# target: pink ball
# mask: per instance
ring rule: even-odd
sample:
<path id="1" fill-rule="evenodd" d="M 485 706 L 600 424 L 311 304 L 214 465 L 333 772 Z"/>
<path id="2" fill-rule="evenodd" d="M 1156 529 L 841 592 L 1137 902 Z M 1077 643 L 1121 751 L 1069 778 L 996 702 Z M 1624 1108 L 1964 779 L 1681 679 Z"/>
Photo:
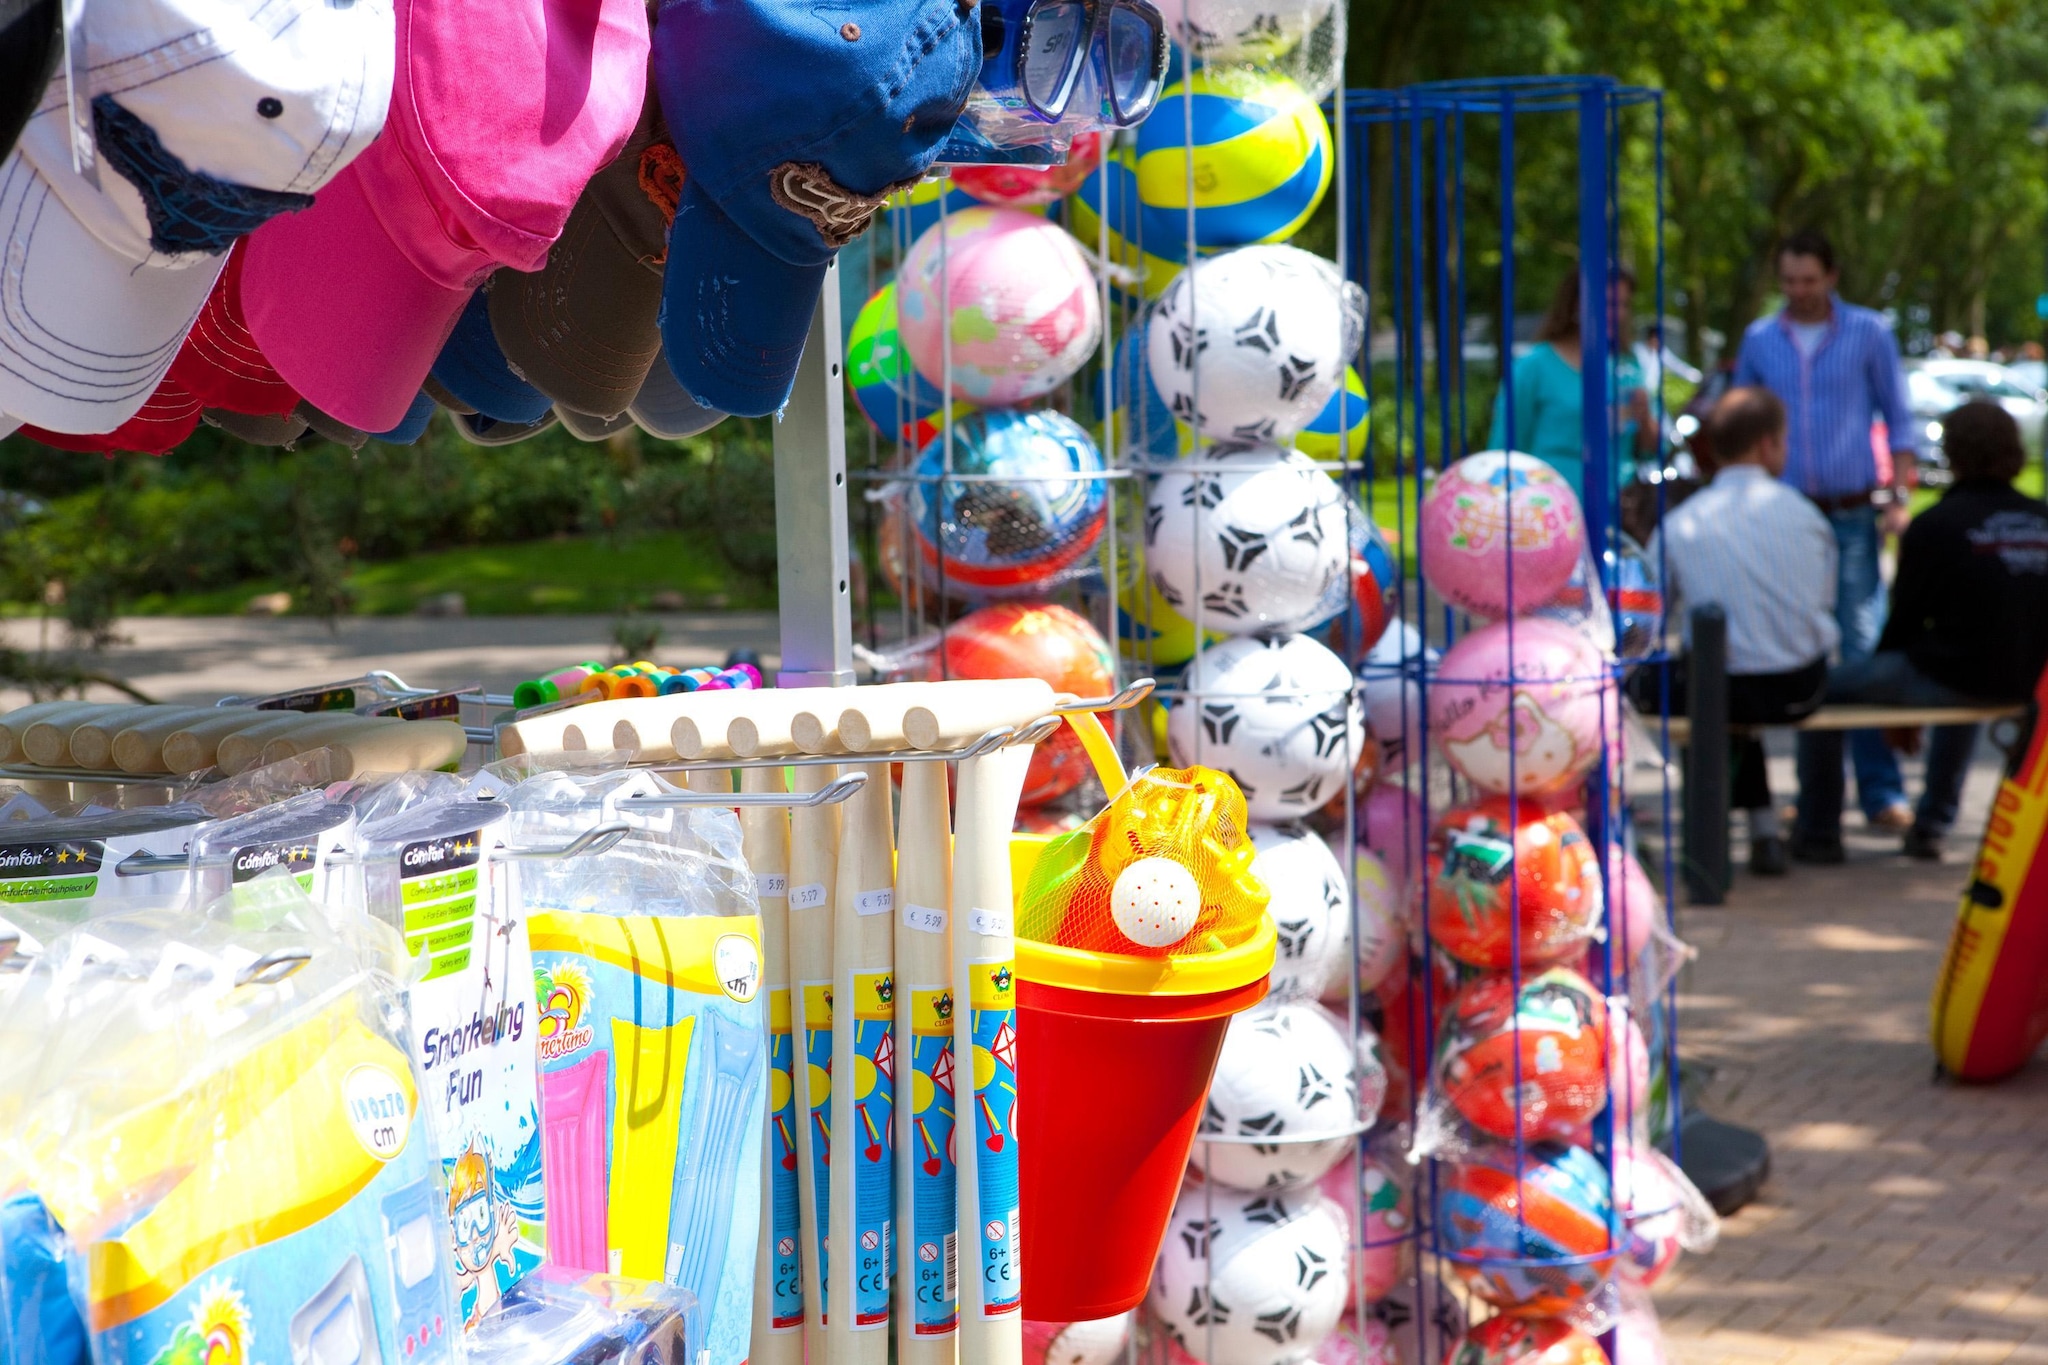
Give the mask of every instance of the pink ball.
<path id="1" fill-rule="evenodd" d="M 1606 1001 L 1608 1033 L 1607 1074 L 1609 1096 L 1616 1113 L 1618 1133 L 1625 1133 L 1634 1130 L 1636 1116 L 1646 1116 L 1650 1109 L 1652 1072 L 1649 1048 L 1644 1032 L 1631 1013 L 1625 998 L 1611 995 Z"/>
<path id="2" fill-rule="evenodd" d="M 918 371 L 936 386 L 944 384 L 946 338 L 951 340 L 951 379 L 955 396 L 984 407 L 1017 405 L 1050 392 L 1078 371 L 1099 344 L 1102 322 L 1095 280 L 1072 238 L 1056 224 L 1015 209 L 976 206 L 957 211 L 921 234 L 905 258 L 897 277 L 898 335 Z"/>
<path id="3" fill-rule="evenodd" d="M 1528 454 L 1495 450 L 1469 456 L 1440 473 L 1424 500 L 1419 521 L 1422 573 L 1444 601 L 1495 620 L 1551 602 L 1566 585 L 1583 552 L 1585 533 L 1579 501 L 1568 482 L 1547 464 Z"/>
<path id="4" fill-rule="evenodd" d="M 1491 624 L 1462 637 L 1442 658 L 1437 681 L 1430 691 L 1431 725 L 1447 763 L 1484 793 L 1536 796 L 1562 791 L 1576 784 L 1599 758 L 1602 727 L 1601 697 L 1607 682 L 1604 663 L 1596 648 L 1576 630 L 1552 620 L 1525 618 Z"/>
<path id="5" fill-rule="evenodd" d="M 1361 993 L 1375 991 L 1406 962 L 1406 897 L 1399 880 L 1390 873 L 1384 860 L 1363 847 L 1356 850 L 1354 884 L 1356 891 L 1354 923 L 1357 932 L 1355 955 L 1358 971 L 1358 988 Z M 1326 999 L 1342 1003 L 1346 998 L 1346 991 L 1340 975 Z"/>
<path id="6" fill-rule="evenodd" d="M 1618 1269 L 1625 1280 L 1646 1287 L 1653 1285 L 1671 1268 L 1681 1254 L 1681 1236 L 1687 1216 L 1686 1195 L 1669 1159 L 1653 1148 L 1618 1141 L 1614 1157 L 1615 1206 L 1628 1232 Z"/>
<path id="7" fill-rule="evenodd" d="M 994 205 L 1035 206 L 1049 204 L 1076 190 L 1100 165 L 1104 136 L 1097 131 L 1076 135 L 1064 165 L 1045 167 L 998 165 L 962 165 L 952 169 L 953 184 L 980 202 Z"/>
<path id="8" fill-rule="evenodd" d="M 1660 1323 L 1650 1295 L 1643 1292 L 1630 1292 L 1625 1286 L 1621 1296 L 1621 1306 L 1612 1329 L 1614 1338 L 1613 1365 L 1668 1365 L 1668 1358 Z"/>
<path id="9" fill-rule="evenodd" d="M 1408 1272 L 1412 1257 L 1414 1227 L 1408 1178 L 1369 1158 L 1361 1158 L 1366 1227 L 1362 1237 L 1353 1230 L 1353 1217 L 1360 1195 L 1358 1185 L 1361 1175 L 1347 1159 L 1322 1176 L 1318 1188 L 1337 1205 L 1347 1231 L 1353 1263 L 1347 1274 L 1346 1310 L 1355 1307 L 1361 1279 L 1368 1304 L 1386 1297 Z"/>
<path id="10" fill-rule="evenodd" d="M 1429 824 L 1420 795 L 1404 789 L 1396 782 L 1384 779 L 1365 794 L 1358 807 L 1358 836 L 1361 846 L 1378 856 L 1397 889 L 1405 893 L 1416 857 L 1428 838 Z"/>

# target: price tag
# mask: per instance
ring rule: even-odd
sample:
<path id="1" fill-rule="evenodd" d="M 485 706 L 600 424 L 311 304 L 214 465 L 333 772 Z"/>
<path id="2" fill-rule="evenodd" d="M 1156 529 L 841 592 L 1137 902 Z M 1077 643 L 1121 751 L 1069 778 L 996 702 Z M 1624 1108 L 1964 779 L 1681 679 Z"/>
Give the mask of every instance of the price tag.
<path id="1" fill-rule="evenodd" d="M 930 934 L 944 933 L 947 923 L 947 911 L 942 908 L 929 907 L 906 903 L 902 911 L 902 922 L 905 927 Z"/>
<path id="2" fill-rule="evenodd" d="M 1013 921 L 1010 912 L 976 908 L 970 911 L 968 926 L 972 932 L 983 935 L 1009 937 L 1013 932 Z"/>
<path id="3" fill-rule="evenodd" d="M 825 904 L 827 896 L 827 889 L 822 883 L 811 883 L 791 889 L 788 893 L 789 907 L 793 910 L 814 908 Z"/>
<path id="4" fill-rule="evenodd" d="M 894 893 L 891 887 L 857 893 L 855 900 L 855 908 L 858 915 L 865 916 L 889 913 L 894 907 Z"/>
<path id="5" fill-rule="evenodd" d="M 761 874 L 757 879 L 758 893 L 762 896 L 786 896 L 788 892 L 788 880 L 786 874 Z"/>

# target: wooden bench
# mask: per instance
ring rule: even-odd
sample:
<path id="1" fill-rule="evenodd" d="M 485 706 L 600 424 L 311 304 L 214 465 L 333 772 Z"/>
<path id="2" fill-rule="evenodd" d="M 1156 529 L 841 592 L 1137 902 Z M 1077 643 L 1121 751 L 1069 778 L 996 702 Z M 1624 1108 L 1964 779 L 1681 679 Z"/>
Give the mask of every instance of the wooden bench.
<path id="1" fill-rule="evenodd" d="M 1871 729 L 1918 728 L 1987 722 L 2023 715 L 2027 707 L 2021 704 L 1942 707 L 1898 707 L 1855 704 L 1826 705 L 1800 721 L 1780 726 L 1748 726 L 1730 723 L 1729 732 L 1737 734 L 1772 728 L 1836 731 Z M 1689 716 L 1672 716 L 1667 724 L 1671 743 L 1681 746 L 1689 742 L 1692 727 Z M 1644 718 L 1654 734 L 1662 733 L 1663 722 L 1654 716 Z"/>

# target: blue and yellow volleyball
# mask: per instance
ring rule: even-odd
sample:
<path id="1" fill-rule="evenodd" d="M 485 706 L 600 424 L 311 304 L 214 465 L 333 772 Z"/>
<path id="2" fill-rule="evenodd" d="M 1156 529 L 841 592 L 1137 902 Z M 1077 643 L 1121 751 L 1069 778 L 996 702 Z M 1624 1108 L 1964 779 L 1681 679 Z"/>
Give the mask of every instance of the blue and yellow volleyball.
<path id="1" fill-rule="evenodd" d="M 1143 209 L 1138 196 L 1136 151 L 1126 140 L 1106 156 L 1107 174 L 1090 175 L 1065 203 L 1065 224 L 1086 251 L 1106 258 L 1113 292 L 1119 301 L 1150 301 L 1159 297 L 1177 275 L 1185 236 L 1185 222 L 1166 225 L 1156 213 L 1141 223 Z M 1166 232 L 1165 245 L 1155 249 L 1150 233 Z M 1107 246 L 1105 253 L 1102 226 L 1105 215 L 1108 221 Z M 1105 184 L 1108 209 L 1104 212 Z"/>
<path id="2" fill-rule="evenodd" d="M 1155 461 L 1173 460 L 1185 452 L 1190 443 L 1188 432 L 1176 420 L 1152 379 L 1146 357 L 1146 338 L 1143 329 L 1133 329 L 1117 341 L 1112 372 L 1116 417 L 1116 448 L 1126 456 Z"/>
<path id="3" fill-rule="evenodd" d="M 1356 461 L 1364 455 L 1370 428 L 1369 402 L 1362 379 L 1355 368 L 1347 365 L 1343 384 L 1315 418 L 1295 437 L 1294 446 L 1318 461 Z"/>
<path id="4" fill-rule="evenodd" d="M 943 396 L 937 387 L 917 373 L 904 350 L 897 329 L 896 283 L 891 279 L 861 309 L 846 339 L 845 360 L 848 385 L 861 411 L 879 432 L 909 446 L 921 447 L 936 435 L 942 420 Z M 956 400 L 956 415 L 972 410 L 972 404 Z"/>
<path id="5" fill-rule="evenodd" d="M 1333 168 L 1333 137 L 1320 109 L 1299 84 L 1284 75 L 1240 67 L 1205 68 L 1167 88 L 1137 136 L 1135 171 L 1145 249 L 1177 261 L 1186 261 L 1191 192 L 1194 244 L 1203 251 L 1288 240 L 1304 226 L 1330 187 Z"/>

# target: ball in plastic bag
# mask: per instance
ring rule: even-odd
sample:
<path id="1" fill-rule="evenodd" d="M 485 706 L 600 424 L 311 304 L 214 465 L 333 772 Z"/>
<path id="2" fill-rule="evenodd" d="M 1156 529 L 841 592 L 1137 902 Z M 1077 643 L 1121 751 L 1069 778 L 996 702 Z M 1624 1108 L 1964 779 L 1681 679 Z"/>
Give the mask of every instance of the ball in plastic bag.
<path id="1" fill-rule="evenodd" d="M 1174 468 L 1156 478 L 1146 506 L 1145 540 L 1149 572 L 1168 604 L 1205 627 L 1237 634 L 1300 629 L 1341 610 L 1350 554 L 1347 503 L 1339 486 L 1304 456 L 1268 445 L 1204 461 L 1213 467 L 1187 473 Z"/>
<path id="2" fill-rule="evenodd" d="M 1581 827 L 1568 814 L 1543 812 L 1532 804 L 1492 795 L 1448 810 L 1433 832 L 1425 871 L 1428 927 L 1435 944 L 1466 965 L 1501 971 L 1516 963 L 1527 972 L 1578 956 L 1601 918 L 1602 894 L 1596 854 Z"/>
<path id="3" fill-rule="evenodd" d="M 1620 977 L 1631 972 L 1663 921 L 1663 901 L 1641 862 L 1617 844 L 1609 847 L 1607 884 L 1609 931 L 1617 989 L 1623 984 Z M 1588 977 L 1597 979 L 1597 972 L 1587 972 Z M 1600 951 L 1597 946 L 1593 951 L 1596 958 Z"/>
<path id="4" fill-rule="evenodd" d="M 1347 1287 L 1347 1310 L 1355 1307 L 1359 1287 L 1355 1280 L 1362 1278 L 1365 1301 L 1373 1304 L 1390 1294 L 1406 1277 L 1412 1264 L 1415 1230 L 1409 1182 L 1377 1160 L 1362 1157 L 1362 1171 L 1345 1162 L 1335 1166 L 1320 1179 L 1319 1188 L 1338 1208 L 1348 1229 L 1353 1226 L 1353 1212 L 1362 1198 L 1365 1214 L 1362 1234 L 1353 1233 L 1350 1237 L 1353 1274 Z"/>
<path id="5" fill-rule="evenodd" d="M 1177 419 L 1215 439 L 1240 442 L 1287 440 L 1316 417 L 1338 387 L 1363 330 L 1363 294 L 1329 262 L 1292 246 L 1259 246 L 1231 251 L 1187 268 L 1168 289 L 1147 323 L 1147 352 L 1151 377 Z"/>
<path id="6" fill-rule="evenodd" d="M 1624 1278 L 1620 1298 L 1620 1309 L 1612 1327 L 1614 1346 L 1613 1365 L 1669 1365 L 1664 1337 L 1652 1297 L 1647 1291 L 1632 1288 Z"/>
<path id="7" fill-rule="evenodd" d="M 1330 128 L 1315 100 L 1298 83 L 1284 75 L 1239 67 L 1207 67 L 1163 90 L 1151 116 L 1137 129 L 1135 170 L 1144 250 L 1176 261 L 1188 259 L 1189 191 L 1193 188 L 1193 243 L 1204 250 L 1285 241 L 1304 227 L 1329 187 L 1334 163 Z M 1186 132 L 1190 113 L 1195 134 L 1191 145 Z"/>
<path id="8" fill-rule="evenodd" d="M 1341 989 L 1351 956 L 1350 898 L 1341 863 L 1320 835 L 1305 826 L 1254 825 L 1249 832 L 1256 852 L 1251 870 L 1272 895 L 1268 910 L 1274 921 L 1278 941 L 1274 967 L 1269 980 L 1269 996 L 1280 999 L 1319 999 L 1333 986 Z"/>
<path id="9" fill-rule="evenodd" d="M 1413 675 L 1438 659 L 1438 650 L 1425 645 L 1420 631 L 1397 616 L 1391 618 L 1377 641 L 1371 645 L 1359 671 L 1363 687 L 1363 701 L 1369 731 L 1380 746 L 1382 758 L 1389 771 L 1404 768 L 1422 756 L 1421 740 L 1425 708 L 1422 688 Z"/>
<path id="10" fill-rule="evenodd" d="M 1419 522 L 1421 573 L 1446 603 L 1495 620 L 1551 602 L 1564 589 L 1584 549 L 1585 531 L 1579 500 L 1568 482 L 1550 466 L 1529 454 L 1494 450 L 1467 456 L 1439 474 L 1423 501 Z"/>
<path id="11" fill-rule="evenodd" d="M 1295 437 L 1295 447 L 1320 462 L 1356 461 L 1363 456 L 1370 429 L 1370 406 L 1363 382 L 1355 368 L 1347 364 L 1343 384 L 1331 396 L 1319 413 Z"/>
<path id="12" fill-rule="evenodd" d="M 1610 1273 L 1619 1242 L 1607 1171 L 1585 1148 L 1543 1143 L 1530 1146 L 1519 1160 L 1511 1149 L 1487 1149 L 1439 1168 L 1436 1227 L 1438 1243 L 1476 1295 L 1497 1307 L 1521 1314 L 1562 1314 L 1590 1296 Z"/>
<path id="13" fill-rule="evenodd" d="M 1361 514 L 1354 536 L 1352 567 L 1353 595 L 1358 614 L 1359 637 L 1355 643 L 1358 649 L 1372 650 L 1384 636 L 1389 625 L 1397 619 L 1398 566 L 1379 527 Z"/>
<path id="14" fill-rule="evenodd" d="M 1190 1160 L 1193 1167 L 1218 1183 L 1240 1189 L 1292 1188 L 1316 1180 L 1356 1145 L 1356 1052 L 1333 1017 L 1313 1002 L 1267 1002 L 1230 1020 Z"/>
<path id="15" fill-rule="evenodd" d="M 1622 533 L 1617 546 L 1604 552 L 1608 583 L 1607 594 L 1616 636 L 1616 653 L 1623 658 L 1636 658 L 1650 654 L 1660 647 L 1664 613 L 1664 598 L 1658 568 L 1634 540 Z"/>
<path id="16" fill-rule="evenodd" d="M 1377 880 L 1388 886 L 1390 893 L 1402 897 L 1406 894 L 1417 853 L 1427 841 L 1429 831 L 1424 805 L 1419 795 L 1390 780 L 1382 780 L 1365 793 L 1359 803 L 1357 816 L 1358 844 L 1375 857 L 1382 867 Z M 1406 917 L 1396 914 L 1396 922 Z"/>
<path id="17" fill-rule="evenodd" d="M 1627 1133 L 1646 1128 L 1653 1104 L 1651 1060 L 1647 1038 L 1631 1012 L 1627 1000 L 1619 996 L 1607 999 L 1606 1012 L 1609 1046 L 1607 1060 L 1607 1088 L 1614 1106 L 1617 1133 Z"/>
<path id="18" fill-rule="evenodd" d="M 1066 225 L 1086 252 L 1103 256 L 1112 268 L 1110 278 L 1113 298 L 1125 304 L 1157 300 L 1178 272 L 1180 259 L 1184 259 L 1185 216 L 1177 228 L 1165 224 L 1161 211 L 1145 209 L 1139 199 L 1136 149 L 1129 142 L 1112 147 L 1105 158 L 1106 172 L 1088 177 L 1065 203 Z M 1153 235 L 1162 229 L 1169 234 L 1164 240 Z M 1174 252 L 1172 260 L 1161 251 Z"/>
<path id="19" fill-rule="evenodd" d="M 889 195 L 887 201 L 888 215 L 886 221 L 890 234 L 899 250 L 912 243 L 945 215 L 954 214 L 975 206 L 978 201 L 947 179 L 922 180 L 909 189 Z"/>
<path id="20" fill-rule="evenodd" d="M 1206 648 L 1189 664 L 1181 682 L 1187 695 L 1168 712 L 1168 746 L 1176 764 L 1204 763 L 1227 771 L 1242 791 L 1252 820 L 1275 823 L 1302 818 L 1325 803 L 1345 783 L 1364 740 L 1362 719 L 1352 694 L 1350 670 L 1333 652 L 1312 638 L 1297 635 L 1279 639 L 1240 637 Z"/>
<path id="21" fill-rule="evenodd" d="M 928 577 L 963 596 L 1012 596 L 1028 591 L 1074 564 L 1093 548 L 1105 525 L 1107 497 L 1101 480 L 1070 477 L 1102 471 L 1101 456 L 1086 432 L 1069 418 L 1051 411 L 974 413 L 954 424 L 951 475 L 996 476 L 994 480 L 946 478 L 944 443 L 935 439 L 921 454 L 907 496 L 907 511 Z"/>
<path id="22" fill-rule="evenodd" d="M 1444 1365 L 1610 1365 L 1598 1341 L 1564 1322 L 1554 1319 L 1521 1317 L 1503 1314 L 1476 1324 L 1449 1347 Z"/>
<path id="23" fill-rule="evenodd" d="M 1406 920 L 1404 890 L 1383 858 L 1361 844 L 1354 854 L 1354 883 L 1357 894 L 1357 909 L 1354 917 L 1360 935 L 1356 955 L 1359 991 L 1376 992 L 1406 961 Z M 1333 982 L 1326 1000 L 1342 1001 L 1345 990 L 1341 980 Z"/>
<path id="24" fill-rule="evenodd" d="M 1275 0 L 1162 0 L 1158 7 L 1176 41 L 1200 55 L 1221 63 L 1267 60 L 1284 53 L 1306 38 L 1312 29 L 1332 12 L 1332 0 L 1293 0 L 1292 4 Z"/>
<path id="25" fill-rule="evenodd" d="M 1605 663 L 1584 636 L 1567 625 L 1539 618 L 1523 618 L 1484 626 L 1459 639 L 1444 655 L 1429 695 L 1431 727 L 1450 766 L 1483 792 L 1535 796 L 1564 790 L 1577 784 L 1599 759 L 1603 730 L 1602 699 L 1609 687 Z"/>
<path id="26" fill-rule="evenodd" d="M 1440 1094 L 1480 1133 L 1508 1140 L 1564 1139 L 1606 1105 L 1606 1003 L 1585 979 L 1567 968 L 1555 967 L 1525 978 L 1518 989 L 1507 975 L 1487 975 L 1464 985 L 1453 999 L 1439 1042 L 1436 1082 Z"/>
<path id="27" fill-rule="evenodd" d="M 917 371 L 936 386 L 947 384 L 945 345 L 950 337 L 953 394 L 983 406 L 1013 405 L 1051 392 L 1080 369 L 1100 341 L 1102 322 L 1095 280 L 1072 238 L 1058 226 L 1019 210 L 978 205 L 953 214 L 918 237 L 898 272 L 898 328 Z"/>
<path id="28" fill-rule="evenodd" d="M 1366 1305 L 1370 1320 L 1382 1324 L 1387 1331 L 1397 1365 L 1442 1365 L 1442 1346 L 1462 1333 L 1470 1318 L 1463 1300 L 1444 1279 L 1435 1274 L 1425 1274 L 1418 1285 L 1414 1279 L 1403 1279 L 1384 1299 Z"/>
<path id="29" fill-rule="evenodd" d="M 1659 1281 L 1681 1255 L 1681 1237 L 1687 1215 L 1687 1194 L 1680 1182 L 1684 1179 L 1660 1151 L 1625 1141 L 1616 1144 L 1613 1168 L 1615 1202 L 1627 1232 L 1618 1271 L 1625 1280 L 1647 1287 Z"/>
<path id="30" fill-rule="evenodd" d="M 940 651 L 943 673 L 935 669 L 933 675 L 959 679 L 1041 678 L 1059 691 L 1082 697 L 1103 696 L 1115 690 L 1115 660 L 1107 642 L 1088 620 L 1062 604 L 1005 602 L 979 608 L 946 629 Z M 1071 730 L 1063 725 L 1035 748 L 1020 801 L 1026 805 L 1044 804 L 1076 788 L 1092 771 L 1092 764 Z"/>
<path id="31" fill-rule="evenodd" d="M 1076 190 L 1100 165 L 1105 134 L 1099 131 L 1076 134 L 1062 165 L 1046 167 L 1011 165 L 960 165 L 950 171 L 954 184 L 978 201 L 990 205 L 1017 207 L 1048 205 Z"/>
<path id="32" fill-rule="evenodd" d="M 1202 901 L 1201 890 L 1193 874 L 1183 864 L 1166 857 L 1146 857 L 1133 862 L 1119 873 L 1111 889 L 1111 914 L 1119 930 L 1133 942 L 1148 948 L 1166 948 L 1186 937 L 1198 920 Z"/>
<path id="33" fill-rule="evenodd" d="M 1143 461 L 1155 463 L 1173 460 L 1182 454 L 1187 443 L 1185 433 L 1152 380 L 1146 356 L 1146 330 L 1137 326 L 1118 339 L 1114 353 L 1113 390 L 1117 404 L 1115 438 L 1119 451 Z"/>
<path id="34" fill-rule="evenodd" d="M 1107 1318 L 1066 1323 L 1023 1321 L 1024 1365 L 1120 1365 L 1129 1338 L 1133 1314 L 1127 1311 Z"/>
<path id="35" fill-rule="evenodd" d="M 859 311 L 847 340 L 845 361 L 849 385 L 861 412 L 878 431 L 906 445 L 921 447 L 938 434 L 944 398 L 937 387 L 917 372 L 902 347 L 897 327 L 896 286 L 892 280 L 874 294 Z M 955 418 L 972 409 L 962 401 L 955 404 Z"/>
<path id="36" fill-rule="evenodd" d="M 1149 1298 L 1152 1310 L 1180 1346 L 1208 1365 L 1299 1365 L 1329 1336 L 1340 1318 L 1345 1294 L 1345 1239 L 1337 1208 L 1316 1191 L 1241 1194 L 1193 1183 L 1184 1188 L 1167 1228 Z"/>

